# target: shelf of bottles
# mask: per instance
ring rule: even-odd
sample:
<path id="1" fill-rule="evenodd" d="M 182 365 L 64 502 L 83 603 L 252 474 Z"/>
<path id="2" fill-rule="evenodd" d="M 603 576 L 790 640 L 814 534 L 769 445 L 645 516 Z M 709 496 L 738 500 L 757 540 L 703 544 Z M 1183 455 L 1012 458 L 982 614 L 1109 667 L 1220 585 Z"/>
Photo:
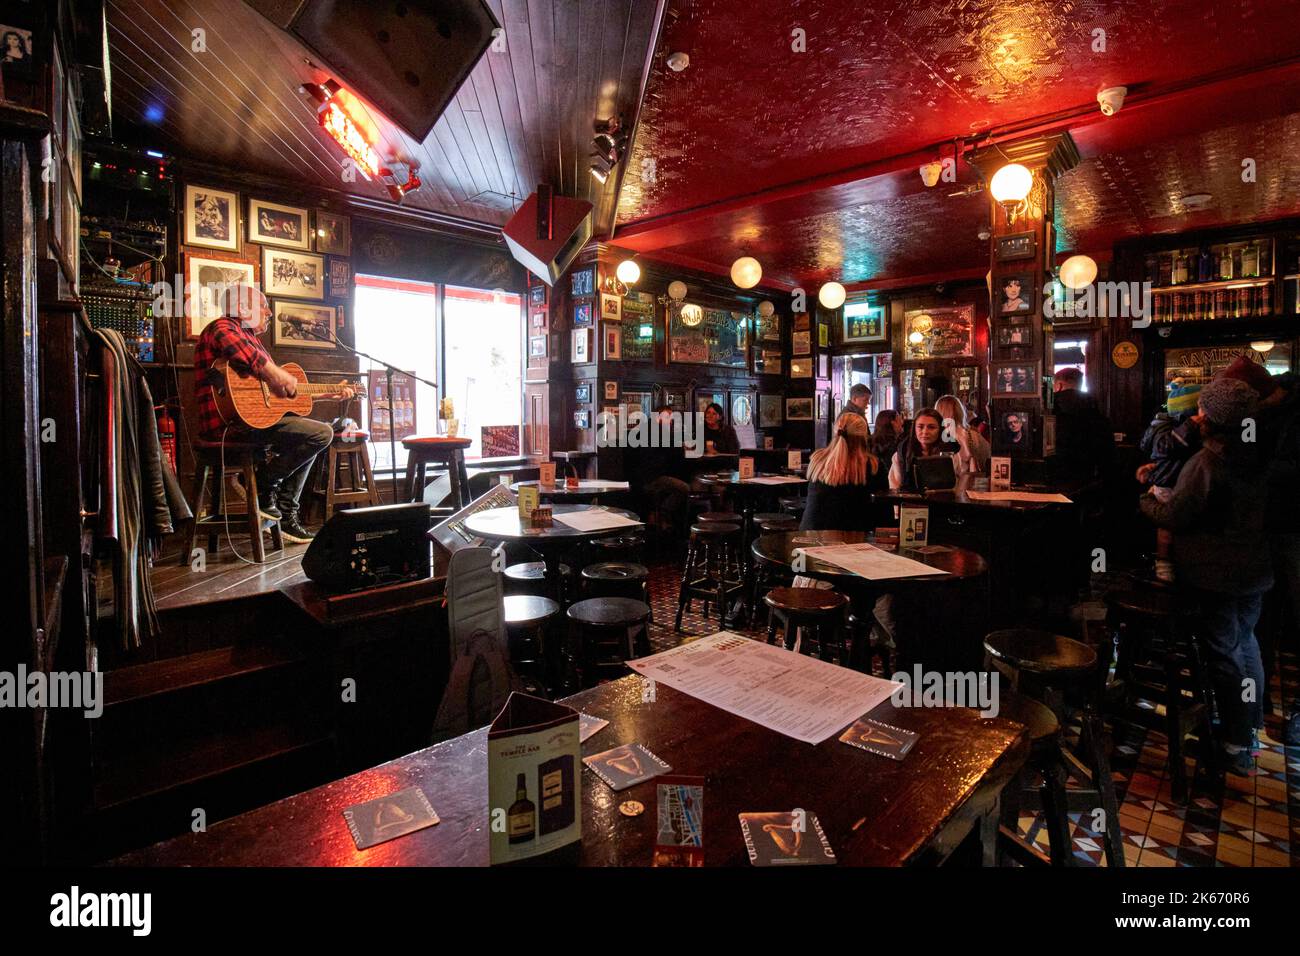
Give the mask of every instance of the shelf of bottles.
<path id="1" fill-rule="evenodd" d="M 1164 323 L 1262 318 L 1274 316 L 1273 244 L 1269 238 L 1229 242 L 1148 254 L 1145 260 L 1145 278 L 1152 286 L 1153 322 Z"/>

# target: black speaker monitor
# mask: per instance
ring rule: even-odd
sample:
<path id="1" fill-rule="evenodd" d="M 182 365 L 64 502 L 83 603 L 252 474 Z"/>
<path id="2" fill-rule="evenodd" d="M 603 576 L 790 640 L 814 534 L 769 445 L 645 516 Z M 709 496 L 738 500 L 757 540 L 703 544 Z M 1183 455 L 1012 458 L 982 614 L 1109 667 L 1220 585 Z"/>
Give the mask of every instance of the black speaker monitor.
<path id="1" fill-rule="evenodd" d="M 336 512 L 317 534 L 302 559 L 303 570 L 308 578 L 330 591 L 351 592 L 377 586 L 429 578 L 431 571 L 430 545 L 427 535 L 430 525 L 430 507 L 426 502 L 360 508 Z"/>

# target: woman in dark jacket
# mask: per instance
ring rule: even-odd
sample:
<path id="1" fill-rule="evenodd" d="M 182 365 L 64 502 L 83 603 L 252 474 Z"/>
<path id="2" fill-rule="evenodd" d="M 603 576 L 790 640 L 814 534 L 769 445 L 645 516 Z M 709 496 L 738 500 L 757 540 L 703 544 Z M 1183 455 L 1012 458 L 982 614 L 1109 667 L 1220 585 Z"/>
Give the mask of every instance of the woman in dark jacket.
<path id="1" fill-rule="evenodd" d="M 926 407 L 917 413 L 912 426 L 912 431 L 899 445 L 894 455 L 889 472 L 889 489 L 915 492 L 919 490 L 916 485 L 914 463 L 921 458 L 936 457 L 946 453 L 953 453 L 960 447 L 954 443 L 943 443 L 942 438 L 942 416 L 933 408 Z"/>
<path id="2" fill-rule="evenodd" d="M 801 530 L 844 530 L 869 531 L 873 527 L 868 481 L 880 468 L 879 460 L 869 452 L 866 420 L 863 416 L 844 411 L 835 422 L 835 436 L 828 446 L 813 453 L 809 461 L 807 476 L 809 482 L 806 506 L 800 526 Z"/>
<path id="3" fill-rule="evenodd" d="M 714 443 L 713 451 L 720 454 L 731 454 L 739 451 L 739 440 L 733 425 L 725 423 L 725 413 L 721 405 L 711 402 L 705 409 L 705 432 L 704 436 L 707 451 L 709 441 Z"/>
<path id="4" fill-rule="evenodd" d="M 1274 584 L 1266 541 L 1266 485 L 1254 441 L 1243 441 L 1246 430 L 1253 427 L 1258 396 L 1244 382 L 1220 377 L 1207 384 L 1199 394 L 1202 448 L 1184 464 L 1172 491 L 1155 487 L 1141 502 L 1141 511 L 1157 525 L 1172 530 L 1172 555 L 1177 582 L 1195 602 L 1203 629 L 1221 722 L 1221 742 L 1229 771 L 1248 776 L 1254 771 L 1251 750 L 1256 731 L 1262 726 L 1261 696 L 1267 692 L 1260 650 L 1254 631 L 1260 615 L 1263 594 Z"/>

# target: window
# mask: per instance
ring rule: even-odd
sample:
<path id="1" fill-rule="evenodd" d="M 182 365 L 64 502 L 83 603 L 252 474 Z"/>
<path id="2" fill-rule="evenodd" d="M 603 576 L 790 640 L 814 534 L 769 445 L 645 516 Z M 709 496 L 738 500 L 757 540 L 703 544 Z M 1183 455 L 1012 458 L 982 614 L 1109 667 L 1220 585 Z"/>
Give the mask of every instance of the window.
<path id="1" fill-rule="evenodd" d="M 497 433 L 518 436 L 523 418 L 523 301 L 519 295 L 358 274 L 353 321 L 357 349 L 437 384 L 438 389 L 416 382 L 413 397 L 396 388 L 397 470 L 405 469 L 406 455 L 399 442 L 404 434 L 436 435 L 442 433 L 438 416 L 441 398 L 451 397 L 459 435 L 473 440 L 465 458 L 481 458 L 484 426 L 506 426 Z M 385 395 L 384 367 L 362 356 L 359 368 L 370 371 L 370 385 L 362 412 L 364 426 L 372 422 L 371 405 Z M 370 442 L 375 471 L 384 473 L 392 468 L 388 440 Z M 387 408 L 376 408 L 376 425 L 386 420 Z"/>
<path id="2" fill-rule="evenodd" d="M 1054 344 L 1055 353 L 1052 374 L 1066 368 L 1077 367 L 1085 376 L 1081 391 L 1085 392 L 1089 391 L 1090 379 L 1087 366 L 1087 351 L 1088 339 L 1072 340 L 1062 340 L 1058 339 Z"/>

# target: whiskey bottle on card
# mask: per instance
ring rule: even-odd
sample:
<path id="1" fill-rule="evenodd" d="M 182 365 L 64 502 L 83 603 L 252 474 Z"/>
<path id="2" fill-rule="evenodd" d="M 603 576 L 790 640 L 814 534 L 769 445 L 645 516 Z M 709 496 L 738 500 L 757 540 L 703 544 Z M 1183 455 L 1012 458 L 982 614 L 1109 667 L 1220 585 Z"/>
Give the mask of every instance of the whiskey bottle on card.
<path id="1" fill-rule="evenodd" d="M 507 810 L 507 823 L 508 843 L 517 844 L 528 842 L 536 837 L 535 804 L 527 798 L 526 774 L 520 772 L 517 776 L 517 799 Z"/>

